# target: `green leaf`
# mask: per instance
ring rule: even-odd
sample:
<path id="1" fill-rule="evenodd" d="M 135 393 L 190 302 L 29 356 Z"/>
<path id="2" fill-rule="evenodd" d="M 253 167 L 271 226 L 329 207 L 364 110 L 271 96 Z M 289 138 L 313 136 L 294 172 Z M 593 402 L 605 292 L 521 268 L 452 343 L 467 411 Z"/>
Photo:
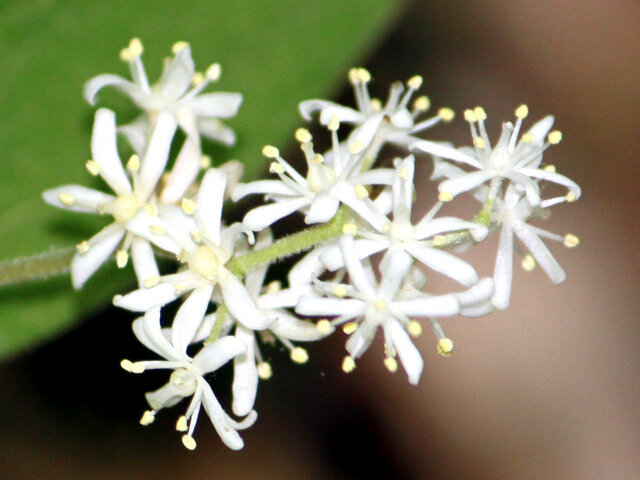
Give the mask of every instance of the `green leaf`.
<path id="1" fill-rule="evenodd" d="M 104 223 L 45 205 L 40 196 L 43 190 L 65 184 L 99 185 L 83 168 L 89 153 L 90 132 L 94 109 L 84 102 L 81 94 L 84 81 L 98 74 L 110 72 L 128 77 L 127 66 L 119 61 L 119 52 L 133 36 L 141 38 L 146 48 L 143 59 L 152 82 L 159 75 L 162 60 L 176 40 L 190 41 L 197 67 L 203 71 L 212 62 L 222 63 L 223 75 L 214 90 L 242 92 L 245 99 L 239 115 L 228 123 L 235 128 L 239 139 L 236 149 L 210 148 L 215 161 L 240 158 L 252 177 L 263 171 L 265 161 L 260 153 L 263 144 L 286 145 L 300 122 L 296 104 L 301 100 L 328 95 L 342 82 L 348 69 L 380 40 L 399 3 L 392 0 L 329 0 L 310 2 L 295 0 L 240 0 L 226 2 L 208 0 L 124 1 L 98 2 L 47 0 L 30 2 L 4 0 L 0 6 L 0 48 L 3 53 L 3 67 L 0 71 L 0 149 L 2 169 L 0 195 L 0 259 L 13 258 L 74 245 L 97 231 Z M 112 295 L 133 286 L 131 271 L 119 272 L 112 265 L 104 267 L 79 293 L 71 290 L 69 276 L 0 289 L 0 357 L 15 353 L 58 335 L 82 318 L 107 304 Z M 120 120 L 132 115 L 135 110 L 120 96 L 106 91 L 100 95 L 101 104 L 116 109 Z"/>

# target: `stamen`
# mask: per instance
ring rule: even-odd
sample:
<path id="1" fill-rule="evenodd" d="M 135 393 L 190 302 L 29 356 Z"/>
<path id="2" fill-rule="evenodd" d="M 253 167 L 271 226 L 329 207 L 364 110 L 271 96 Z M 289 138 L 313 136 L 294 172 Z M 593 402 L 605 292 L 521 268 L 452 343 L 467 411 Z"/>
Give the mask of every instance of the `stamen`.
<path id="1" fill-rule="evenodd" d="M 197 445 L 197 444 L 194 438 L 186 434 L 182 436 L 182 442 L 185 447 L 189 450 L 194 451 Z"/>
<path id="2" fill-rule="evenodd" d="M 565 247 L 569 248 L 573 248 L 579 245 L 580 241 L 579 237 L 575 235 L 571 234 L 567 234 L 564 238 L 564 243 Z"/>
<path id="3" fill-rule="evenodd" d="M 270 173 L 283 174 L 285 170 L 283 166 L 279 163 L 277 162 L 273 162 L 270 164 L 269 171 Z"/>
<path id="4" fill-rule="evenodd" d="M 420 323 L 417 321 L 413 320 L 409 323 L 408 327 L 408 331 L 411 336 L 415 338 L 419 337 L 422 333 L 422 327 Z"/>
<path id="5" fill-rule="evenodd" d="M 257 366 L 257 371 L 259 378 L 263 380 L 267 380 L 271 378 L 272 376 L 272 368 L 269 362 L 260 362 Z"/>
<path id="6" fill-rule="evenodd" d="M 358 326 L 359 325 L 355 322 L 348 322 L 350 323 L 346 323 L 343 327 L 343 332 L 348 335 L 352 334 L 353 333 L 357 330 Z"/>
<path id="7" fill-rule="evenodd" d="M 176 423 L 176 430 L 180 432 L 187 432 L 188 430 L 188 424 L 186 416 L 182 415 L 184 416 L 180 416 Z"/>
<path id="8" fill-rule="evenodd" d="M 371 108 L 374 112 L 380 112 L 382 109 L 382 103 L 379 99 L 375 98 L 374 98 L 370 100 L 370 104 Z"/>
<path id="9" fill-rule="evenodd" d="M 140 362 L 129 362 L 130 372 L 136 374 L 140 374 L 144 372 L 145 370 L 145 365 Z"/>
<path id="10" fill-rule="evenodd" d="M 76 250 L 77 250 L 79 254 L 83 254 L 87 252 L 90 248 L 90 246 L 89 242 L 85 240 L 76 245 Z"/>
<path id="11" fill-rule="evenodd" d="M 464 112 L 464 118 L 466 122 L 472 123 L 477 121 L 477 119 L 472 109 L 466 109 Z"/>
<path id="12" fill-rule="evenodd" d="M 323 156 L 321 155 L 323 154 L 315 154 L 313 158 L 312 157 L 312 162 L 313 162 L 320 165 L 324 164 L 325 161 Z"/>
<path id="13" fill-rule="evenodd" d="M 145 288 L 151 288 L 159 284 L 160 278 L 157 274 L 146 279 L 145 279 L 143 283 Z"/>
<path id="14" fill-rule="evenodd" d="M 195 72 L 192 78 L 191 82 L 193 86 L 197 86 L 201 84 L 205 81 L 205 77 L 203 73 L 201 72 Z"/>
<path id="15" fill-rule="evenodd" d="M 412 89 L 416 90 L 420 88 L 423 82 L 423 77 L 419 75 L 418 75 L 411 77 L 407 82 L 408 87 Z"/>
<path id="16" fill-rule="evenodd" d="M 127 359 L 123 359 L 120 363 L 121 368 L 128 372 L 132 372 L 131 368 L 133 364 L 134 363 Z"/>
<path id="17" fill-rule="evenodd" d="M 555 131 L 550 132 L 547 137 L 550 144 L 554 145 L 560 143 L 563 137 L 563 136 L 562 132 L 558 130 L 553 130 Z"/>
<path id="18" fill-rule="evenodd" d="M 200 165 L 202 169 L 207 169 L 211 167 L 212 161 L 210 156 L 206 155 L 202 155 L 200 162 Z"/>
<path id="19" fill-rule="evenodd" d="M 342 370 L 346 373 L 351 373 L 356 367 L 355 361 L 354 361 L 353 357 L 349 356 L 345 356 L 343 360 L 342 365 Z"/>
<path id="20" fill-rule="evenodd" d="M 570 203 L 576 201 L 577 199 L 576 195 L 572 192 L 568 192 L 566 196 L 566 201 Z"/>
<path id="21" fill-rule="evenodd" d="M 201 231 L 194 230 L 190 232 L 190 235 L 192 239 L 195 243 L 199 244 L 202 242 L 202 238 L 203 234 Z"/>
<path id="22" fill-rule="evenodd" d="M 521 140 L 520 141 L 524 143 L 534 143 L 535 139 L 535 137 L 532 133 L 528 132 L 526 132 L 521 136 Z"/>
<path id="23" fill-rule="evenodd" d="M 545 165 L 547 166 L 543 167 L 543 170 L 548 171 L 546 172 L 556 173 L 556 169 L 555 165 L 549 164 L 551 165 Z"/>
<path id="24" fill-rule="evenodd" d="M 134 154 L 132 154 L 127 163 L 126 168 L 131 172 L 135 172 L 139 170 L 140 168 L 140 159 L 138 155 Z"/>
<path id="25" fill-rule="evenodd" d="M 221 67 L 219 63 L 214 63 L 208 67 L 205 73 L 206 76 L 210 81 L 215 82 L 220 78 L 221 74 Z"/>
<path id="26" fill-rule="evenodd" d="M 515 116 L 519 119 L 523 119 L 527 117 L 529 113 L 529 110 L 527 105 L 523 104 L 518 107 L 515 111 Z"/>
<path id="27" fill-rule="evenodd" d="M 337 131 L 339 128 L 340 124 L 339 120 L 336 116 L 332 116 L 329 123 L 327 127 L 330 131 Z"/>
<path id="28" fill-rule="evenodd" d="M 96 176 L 98 175 L 101 169 L 100 164 L 93 160 L 88 160 L 85 164 L 85 166 L 88 171 L 91 175 Z"/>
<path id="29" fill-rule="evenodd" d="M 430 107 L 430 101 L 428 97 L 426 96 L 419 96 L 414 102 L 413 106 L 416 111 L 423 112 L 427 111 Z"/>
<path id="30" fill-rule="evenodd" d="M 67 206 L 71 206 L 74 204 L 76 197 L 73 195 L 65 193 L 61 193 L 58 197 L 61 203 Z"/>
<path id="31" fill-rule="evenodd" d="M 384 360 L 384 364 L 387 369 L 392 373 L 396 372 L 398 368 L 398 364 L 395 358 L 391 357 L 386 357 Z"/>
<path id="32" fill-rule="evenodd" d="M 537 264 L 535 258 L 530 254 L 528 254 L 522 259 L 521 264 L 522 267 L 525 271 L 530 272 L 534 270 Z"/>
<path id="33" fill-rule="evenodd" d="M 184 212 L 188 215 L 193 215 L 198 208 L 198 207 L 197 203 L 193 200 L 186 197 L 184 197 L 181 202 L 181 206 Z"/>
<path id="34" fill-rule="evenodd" d="M 476 121 L 483 121 L 487 119 L 487 115 L 484 109 L 483 108 L 478 106 L 474 108 L 474 114 L 476 118 Z"/>
<path id="35" fill-rule="evenodd" d="M 367 189 L 362 185 L 361 184 L 357 184 L 354 188 L 354 190 L 358 198 L 362 200 L 363 199 L 368 197 L 369 193 Z"/>
<path id="36" fill-rule="evenodd" d="M 181 51 L 188 47 L 189 47 L 189 43 L 185 41 L 179 41 L 175 43 L 174 43 L 171 50 L 174 55 L 179 53 Z"/>
<path id="37" fill-rule="evenodd" d="M 279 280 L 275 280 L 271 282 L 266 286 L 266 293 L 275 293 L 281 290 L 282 286 L 282 284 Z"/>
<path id="38" fill-rule="evenodd" d="M 446 357 L 450 356 L 453 348 L 453 343 L 451 339 L 447 338 L 441 338 L 438 342 L 437 349 L 439 354 L 445 357 Z"/>
<path id="39" fill-rule="evenodd" d="M 486 147 L 486 144 L 484 140 L 480 137 L 475 137 L 474 139 L 473 137 L 473 142 L 474 146 L 478 148 L 483 149 Z"/>
<path id="40" fill-rule="evenodd" d="M 444 192 L 439 192 L 438 199 L 442 202 L 448 202 L 452 201 L 454 197 L 452 193 L 450 192 L 442 191 Z"/>
<path id="41" fill-rule="evenodd" d="M 298 142 L 303 143 L 309 142 L 312 140 L 312 136 L 308 129 L 302 128 L 298 128 L 295 133 L 295 137 Z"/>
<path id="42" fill-rule="evenodd" d="M 275 147 L 270 145 L 266 145 L 262 150 L 262 153 L 265 157 L 270 158 L 277 158 L 279 155 L 279 150 Z"/>
<path id="43" fill-rule="evenodd" d="M 118 250 L 116 254 L 116 263 L 118 267 L 119 268 L 123 268 L 127 265 L 129 257 L 129 254 L 124 250 Z"/>
<path id="44" fill-rule="evenodd" d="M 140 56 L 143 53 L 144 49 L 142 44 L 139 38 L 132 38 L 129 44 L 128 49 L 133 58 Z"/>
<path id="45" fill-rule="evenodd" d="M 347 291 L 345 287 L 342 285 L 337 285 L 333 288 L 333 292 L 335 296 L 339 298 L 343 298 L 347 295 Z"/>
<path id="46" fill-rule="evenodd" d="M 322 319 L 318 321 L 316 325 L 318 332 L 324 335 L 331 333 L 331 329 L 332 330 L 330 321 L 327 319 Z"/>
<path id="47" fill-rule="evenodd" d="M 149 425 L 153 423 L 155 419 L 155 412 L 148 410 L 143 413 L 143 414 L 139 422 L 141 425 L 145 426 Z"/>
<path id="48" fill-rule="evenodd" d="M 450 108 L 445 107 L 438 110 L 438 115 L 444 122 L 448 122 L 452 121 L 455 117 L 455 111 Z"/>
<path id="49" fill-rule="evenodd" d="M 303 364 L 307 362 L 309 358 L 307 351 L 303 348 L 301 347 L 296 347 L 291 351 L 290 356 L 291 360 L 299 364 Z"/>

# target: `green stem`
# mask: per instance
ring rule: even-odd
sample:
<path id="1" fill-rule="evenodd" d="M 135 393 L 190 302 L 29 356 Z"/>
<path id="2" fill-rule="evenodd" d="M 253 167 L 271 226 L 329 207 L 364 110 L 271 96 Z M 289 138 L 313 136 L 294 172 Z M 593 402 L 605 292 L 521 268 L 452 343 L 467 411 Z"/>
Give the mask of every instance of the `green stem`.
<path id="1" fill-rule="evenodd" d="M 0 286 L 17 284 L 27 281 L 46 278 L 67 273 L 69 272 L 71 260 L 76 251 L 75 247 L 70 247 L 25 257 L 21 257 L 0 262 Z"/>

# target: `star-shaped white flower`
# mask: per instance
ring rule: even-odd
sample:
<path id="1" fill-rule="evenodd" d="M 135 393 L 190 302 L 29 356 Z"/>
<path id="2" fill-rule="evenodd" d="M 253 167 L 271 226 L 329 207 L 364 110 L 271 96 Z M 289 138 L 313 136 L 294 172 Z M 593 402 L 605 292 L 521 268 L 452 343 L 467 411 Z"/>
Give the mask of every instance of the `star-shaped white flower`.
<path id="1" fill-rule="evenodd" d="M 84 97 L 91 105 L 95 104 L 97 93 L 106 86 L 111 86 L 121 91 L 146 113 L 120 129 L 126 135 L 134 148 L 139 152 L 144 147 L 148 133 L 153 126 L 159 113 L 166 109 L 172 112 L 180 126 L 192 140 L 199 143 L 199 135 L 227 145 L 235 144 L 235 136 L 233 131 L 217 119 L 235 116 L 242 101 L 242 95 L 238 93 L 202 93 L 209 84 L 218 80 L 221 71 L 219 64 L 214 64 L 209 67 L 204 75 L 196 72 L 188 43 L 178 41 L 173 47 L 174 58 L 166 60 L 160 81 L 150 86 L 141 58 L 143 48 L 139 39 L 133 39 L 127 48 L 122 50 L 121 58 L 129 64 L 133 82 L 112 74 L 98 75 L 87 82 L 84 87 Z"/>
<path id="2" fill-rule="evenodd" d="M 232 336 L 223 337 L 203 347 L 193 358 L 187 354 L 187 348 L 200 324 L 194 316 L 179 326 L 173 325 L 170 339 L 165 338 L 160 325 L 160 308 L 154 308 L 133 322 L 134 333 L 140 342 L 165 360 L 140 361 L 134 363 L 128 360 L 123 360 L 120 365 L 126 370 L 133 373 L 141 373 L 147 370 L 164 369 L 173 370 L 168 383 L 156 391 L 147 393 L 146 397 L 151 409 L 145 412 L 140 421 L 144 426 L 152 423 L 158 411 L 175 405 L 185 398 L 191 397 L 191 401 L 184 416 L 180 417 L 176 425 L 177 430 L 183 432 L 182 441 L 185 447 L 191 450 L 197 448 L 193 434 L 202 405 L 203 406 L 220 438 L 230 449 L 237 450 L 243 448 L 244 443 L 237 431 L 248 428 L 255 422 L 257 415 L 255 411 L 250 411 L 243 421 L 237 422 L 225 413 L 204 376 L 215 371 L 230 360 L 245 353 L 247 348 L 243 342 Z"/>
<path id="3" fill-rule="evenodd" d="M 373 340 L 379 327 L 383 329 L 385 341 L 386 367 L 393 372 L 397 369 L 396 352 L 399 357 L 411 383 L 417 385 L 423 368 L 422 357 L 411 341 L 406 330 L 418 335 L 421 331 L 420 325 L 409 317 L 435 317 L 455 315 L 460 311 L 460 303 L 454 294 L 433 296 L 417 295 L 410 298 L 403 298 L 401 287 L 413 264 L 412 257 L 403 251 L 396 251 L 390 254 L 381 265 L 381 281 L 377 282 L 372 270 L 364 268 L 356 254 L 352 236 L 346 235 L 339 239 L 351 285 L 317 283 L 327 296 L 302 296 L 296 307 L 296 312 L 304 315 L 319 316 L 338 316 L 330 324 L 335 325 L 347 323 L 353 326 L 347 330 L 351 335 L 346 346 L 349 356 L 345 358 L 343 369 L 348 372 L 355 368 L 355 360 L 365 352 Z"/>
<path id="4" fill-rule="evenodd" d="M 74 289 L 79 289 L 112 254 L 117 248 L 116 260 L 119 267 L 124 267 L 127 263 L 130 249 L 136 273 L 140 282 L 158 273 L 153 252 L 147 240 L 132 233 L 135 226 L 152 222 L 159 211 L 152 197 L 154 191 L 167 162 L 171 144 L 176 128 L 176 123 L 171 114 L 165 111 L 158 115 L 155 127 L 142 159 L 135 155 L 126 163 L 131 182 L 122 165 L 117 149 L 115 114 L 108 109 L 99 109 L 95 115 L 91 147 L 93 159 L 88 161 L 86 165 L 91 174 L 100 176 L 112 189 L 116 195 L 111 195 L 79 185 L 67 185 L 45 191 L 43 197 L 46 202 L 57 207 L 78 212 L 112 215 L 114 221 L 89 240 L 79 244 L 77 253 L 72 259 L 71 272 Z M 149 230 L 144 237 L 150 237 L 161 246 L 167 246 L 167 241 Z"/>
<path id="5" fill-rule="evenodd" d="M 455 115 L 451 109 L 443 108 L 432 118 L 417 123 L 417 117 L 429 109 L 430 103 L 426 96 L 417 97 L 410 112 L 409 103 L 413 94 L 422 84 L 422 76 L 413 76 L 407 83 L 407 90 L 400 81 L 392 84 L 387 102 L 384 107 L 378 99 L 371 99 L 367 85 L 371 79 L 370 73 L 364 68 L 353 68 L 349 73 L 349 79 L 353 86 L 357 108 L 351 108 L 330 101 L 314 99 L 302 102 L 299 106 L 300 114 L 307 120 L 311 120 L 311 115 L 316 111 L 320 111 L 320 123 L 328 126 L 334 116 L 341 122 L 356 126 L 350 139 L 360 141 L 368 148 L 371 143 L 378 147 L 387 142 L 406 147 L 417 140 L 413 135 L 429 128 L 442 121 L 451 121 Z"/>
<path id="6" fill-rule="evenodd" d="M 162 234 L 166 250 L 176 255 L 186 268 L 175 274 L 145 279 L 145 287 L 124 295 L 115 295 L 114 305 L 133 311 L 147 311 L 151 308 L 164 305 L 185 294 L 190 293 L 177 313 L 173 329 L 185 318 L 197 317 L 201 324 L 213 295 L 219 295 L 231 314 L 250 329 L 260 330 L 266 328 L 272 323 L 258 308 L 242 283 L 226 266 L 233 256 L 238 235 L 242 233 L 252 234 L 239 223 L 223 229 L 221 217 L 227 178 L 227 174 L 215 169 L 209 169 L 204 177 L 196 200 L 184 199 L 183 210 L 189 213 L 175 214 L 169 222 L 160 218 L 152 220 L 149 225 L 139 224 L 136 231 L 142 235 L 156 227 Z"/>
<path id="7" fill-rule="evenodd" d="M 264 180 L 237 185 L 232 194 L 234 202 L 250 194 L 264 194 L 272 203 L 254 208 L 245 215 L 243 223 L 256 232 L 299 210 L 305 214 L 305 223 L 310 224 L 327 222 L 335 216 L 341 203 L 346 205 L 370 224 L 381 226 L 384 217 L 379 214 L 368 196 L 367 185 L 390 185 L 393 179 L 393 169 L 375 169 L 360 173 L 366 159 L 363 143 L 355 141 L 347 146 L 339 144 L 337 135 L 338 122 L 335 118 L 328 128 L 332 133 L 332 150 L 324 156 L 314 152 L 311 134 L 305 129 L 299 129 L 296 133 L 296 138 L 301 144 L 307 163 L 307 176 L 303 177 L 287 162 L 281 157 L 278 149 L 272 146 L 266 146 L 262 153 L 273 160 L 270 171 L 277 174 L 281 180 Z"/>
<path id="8" fill-rule="evenodd" d="M 529 115 L 527 105 L 522 105 L 515 110 L 517 120 L 515 126 L 509 122 L 503 123 L 502 133 L 496 145 L 492 148 L 483 122 L 487 117 L 485 111 L 480 107 L 465 111 L 465 118 L 470 124 L 475 149 L 456 149 L 442 145 L 434 146 L 433 142 L 421 141 L 414 143 L 411 148 L 468 165 L 477 170 L 443 181 L 438 187 L 441 199 L 449 200 L 460 193 L 474 189 L 493 179 L 507 179 L 521 190 L 525 191 L 530 205 L 537 206 L 541 201 L 538 181 L 542 180 L 551 182 L 568 187 L 570 199 L 577 200 L 581 194 L 580 187 L 567 177 L 546 169 L 539 168 L 542 161 L 543 152 L 551 145 L 559 143 L 563 135 L 557 130 L 549 133 L 554 121 L 553 116 L 548 116 L 537 122 L 529 131 L 518 138 L 523 119 Z"/>
<path id="9" fill-rule="evenodd" d="M 466 286 L 471 286 L 479 280 L 474 268 L 466 262 L 441 249 L 443 239 L 446 240 L 445 233 L 463 231 L 469 231 L 477 241 L 487 236 L 488 231 L 485 226 L 453 217 L 433 218 L 442 204 L 438 204 L 420 221 L 414 226 L 411 219 L 414 190 L 413 183 L 415 167 L 415 161 L 412 155 L 401 161 L 397 161 L 392 191 L 393 195 L 393 221 L 387 220 L 378 231 L 358 230 L 357 234 L 359 238 L 355 240 L 355 250 L 357 257 L 361 259 L 386 249 L 388 255 L 395 251 L 404 251 L 426 266 L 457 281 Z M 319 259 L 332 271 L 342 267 L 345 263 L 339 247 L 328 248 Z"/>

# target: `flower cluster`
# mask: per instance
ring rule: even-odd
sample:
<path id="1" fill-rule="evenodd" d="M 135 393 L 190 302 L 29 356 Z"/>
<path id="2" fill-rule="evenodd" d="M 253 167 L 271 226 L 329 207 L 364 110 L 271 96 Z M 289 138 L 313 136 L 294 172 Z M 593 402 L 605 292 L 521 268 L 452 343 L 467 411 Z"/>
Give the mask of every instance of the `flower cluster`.
<path id="1" fill-rule="evenodd" d="M 110 257 L 123 269 L 131 258 L 139 289 L 113 298 L 115 305 L 142 315 L 132 323 L 137 340 L 162 359 L 120 362 L 123 369 L 135 374 L 158 368 L 170 371 L 168 383 L 146 396 L 150 409 L 143 413 L 140 424 L 150 425 L 159 411 L 190 398 L 187 408 L 176 424 L 185 448 L 195 449 L 194 432 L 202 405 L 223 442 L 233 450 L 244 447 L 238 431 L 253 425 L 257 417 L 254 408 L 259 381 L 269 379 L 274 372 L 260 348 L 279 341 L 296 364 L 306 363 L 310 355 L 298 343 L 322 340 L 340 327 L 349 336 L 341 368 L 348 374 L 382 331 L 385 368 L 394 373 L 400 362 L 411 384 L 418 385 L 424 361 L 412 339 L 421 335 L 425 321 L 434 331 L 437 352 L 448 357 L 454 347 L 439 323 L 441 319 L 457 315 L 478 317 L 509 306 L 514 252 L 522 253 L 522 267 L 529 271 L 539 264 L 554 284 L 564 280 L 565 274 L 542 240 L 557 240 L 572 248 L 580 242 L 575 235 L 558 236 L 529 223 L 548 216 L 549 207 L 579 199 L 580 187 L 549 165 L 541 167 L 544 150 L 562 140 L 560 131 L 552 131 L 553 117 L 546 117 L 520 136 L 520 128 L 529 111 L 525 105 L 516 108 L 516 124 L 504 123 L 502 134 L 493 149 L 485 129 L 486 112 L 480 107 L 463 113 L 472 128 L 473 149 L 418 138 L 416 134 L 455 117 L 451 109 L 441 108 L 433 118 L 419 119 L 431 104 L 426 95 L 409 102 L 422 83 L 420 76 L 392 85 L 386 103 L 370 97 L 368 86 L 372 76 L 362 67 L 350 71 L 357 109 L 318 99 L 300 103 L 301 116 L 308 121 L 319 118 L 315 129 L 331 138 L 329 151 L 317 151 L 311 132 L 303 127 L 294 132 L 306 165 L 302 174 L 271 145 L 262 149 L 273 178 L 238 184 L 242 167 L 237 161 L 212 168 L 210 159 L 202 154 L 202 137 L 232 146 L 236 136 L 219 119 L 235 116 L 243 98 L 238 93 L 203 93 L 220 75 L 220 65 L 212 64 L 203 75 L 195 71 L 188 43 L 177 42 L 158 82 L 150 86 L 141 58 L 142 44 L 135 38 L 120 54 L 129 65 L 133 82 L 114 75 L 99 75 L 85 84 L 85 98 L 93 104 L 100 89 L 112 86 L 127 95 L 143 112 L 129 125 L 117 125 L 115 113 L 102 107 L 96 111 L 87 171 L 108 184 L 113 194 L 77 185 L 66 185 L 43 192 L 45 202 L 68 210 L 109 216 L 111 222 L 93 237 L 79 243 L 71 265 L 72 285 L 79 290 Z M 499 243 L 493 277 L 483 277 L 456 253 L 481 242 L 498 231 Z M 415 220 L 415 171 L 426 168 L 431 162 L 439 193 L 438 202 Z M 232 413 L 242 420 L 233 419 L 221 406 L 205 376 L 233 360 Z M 466 219 L 441 214 L 447 203 L 466 191 L 479 201 L 479 210 Z M 264 202 L 246 212 L 241 223 L 224 223 L 225 200 L 235 201 L 258 194 Z M 269 227 L 295 214 L 301 214 L 308 228 L 274 241 Z M 299 255 L 285 279 L 266 281 L 270 264 L 291 255 Z M 452 279 L 460 285 L 448 294 L 430 294 L 425 288 L 433 273 Z M 176 258 L 176 273 L 160 275 L 156 260 L 157 255 Z M 542 199 L 541 182 L 551 182 L 568 189 L 563 195 Z M 117 148 L 117 133 L 123 134 L 133 154 L 123 163 Z M 178 128 L 185 134 L 175 160 L 170 157 Z M 387 143 L 406 151 L 400 158 L 386 158 Z M 165 306 L 180 301 L 174 318 L 167 318 Z"/>

